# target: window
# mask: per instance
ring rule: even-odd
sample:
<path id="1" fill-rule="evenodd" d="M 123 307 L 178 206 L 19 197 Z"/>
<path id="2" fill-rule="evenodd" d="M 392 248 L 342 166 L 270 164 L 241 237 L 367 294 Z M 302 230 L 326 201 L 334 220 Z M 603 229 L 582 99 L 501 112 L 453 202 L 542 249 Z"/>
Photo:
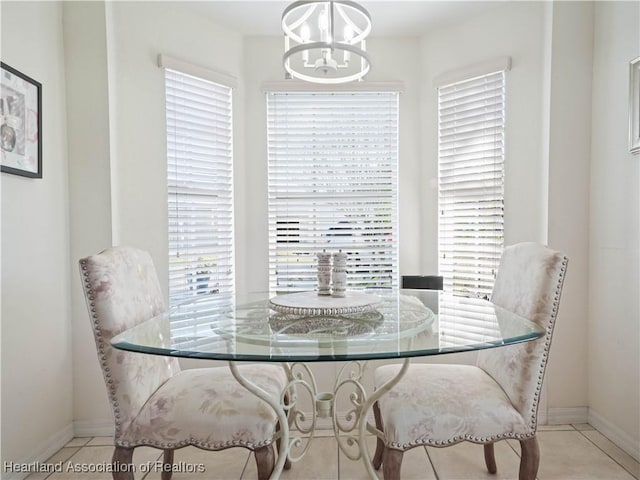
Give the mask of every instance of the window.
<path id="1" fill-rule="evenodd" d="M 232 91 L 229 87 L 165 67 L 168 180 L 169 299 L 171 307 L 200 293 L 221 294 L 220 299 L 228 299 L 234 292 L 234 283 L 232 143 Z"/>
<path id="2" fill-rule="evenodd" d="M 439 270 L 444 279 L 444 290 L 456 295 L 490 297 L 503 245 L 504 195 L 504 141 L 505 71 L 500 71 L 438 87 L 439 140 Z"/>
<path id="3" fill-rule="evenodd" d="M 398 285 L 397 218 L 398 125 L 398 92 L 272 92 L 267 94 L 268 127 L 269 215 L 269 234 L 270 290 L 279 292 L 312 289 L 316 287 L 316 253 L 324 249 L 332 253 L 341 250 L 347 254 L 348 288 L 389 287 Z"/>

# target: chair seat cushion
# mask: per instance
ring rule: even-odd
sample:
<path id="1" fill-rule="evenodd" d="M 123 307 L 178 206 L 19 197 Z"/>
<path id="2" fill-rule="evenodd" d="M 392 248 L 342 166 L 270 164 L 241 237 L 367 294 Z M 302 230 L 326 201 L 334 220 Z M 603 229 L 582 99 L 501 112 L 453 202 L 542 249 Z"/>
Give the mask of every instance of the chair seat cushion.
<path id="1" fill-rule="evenodd" d="M 149 445 L 161 448 L 177 448 L 188 445 L 192 445 L 211 450 L 216 450 L 232 446 L 241 446 L 253 448 L 270 444 L 273 438 L 277 416 L 270 406 L 240 385 L 232 375 L 228 367 L 185 369 L 169 379 L 151 396 L 127 430 L 116 443 L 121 446 Z M 278 399 L 288 381 L 281 365 L 264 365 L 243 365 L 238 368 L 243 376 Z"/>
<path id="2" fill-rule="evenodd" d="M 445 446 L 465 440 L 482 443 L 486 443 L 503 438 L 518 438 L 532 434 L 520 414 L 513 406 L 503 390 L 491 377 L 478 367 L 466 365 L 451 365 L 413 364 L 399 383 L 378 400 L 383 424 L 386 445 L 401 451 L 420 445 Z M 399 369 L 399 365 L 390 365 L 377 368 L 375 375 L 376 388 L 394 376 Z"/>

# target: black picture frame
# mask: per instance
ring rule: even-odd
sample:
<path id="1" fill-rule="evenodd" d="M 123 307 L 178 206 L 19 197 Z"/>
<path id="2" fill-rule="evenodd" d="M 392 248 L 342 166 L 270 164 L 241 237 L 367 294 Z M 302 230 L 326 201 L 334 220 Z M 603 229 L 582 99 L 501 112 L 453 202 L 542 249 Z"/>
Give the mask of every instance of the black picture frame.
<path id="1" fill-rule="evenodd" d="M 0 61 L 0 163 L 2 172 L 33 178 L 42 178 L 42 84 L 1 61 Z"/>
<path id="2" fill-rule="evenodd" d="M 640 56 L 629 62 L 629 151 L 633 154 L 640 154 Z"/>

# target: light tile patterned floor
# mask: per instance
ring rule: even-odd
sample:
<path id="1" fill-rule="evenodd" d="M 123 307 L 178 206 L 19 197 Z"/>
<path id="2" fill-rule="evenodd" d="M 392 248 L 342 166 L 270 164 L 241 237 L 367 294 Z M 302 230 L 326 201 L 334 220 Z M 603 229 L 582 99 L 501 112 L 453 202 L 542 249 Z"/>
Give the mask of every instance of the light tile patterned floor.
<path id="1" fill-rule="evenodd" d="M 538 480 L 638 480 L 640 476 L 640 464 L 589 425 L 564 425 L 549 427 L 541 427 L 538 434 L 541 458 Z M 518 441 L 497 442 L 495 449 L 498 471 L 497 475 L 488 474 L 484 465 L 482 446 L 465 443 L 441 449 L 419 447 L 405 453 L 402 469 L 403 480 L 445 480 L 518 479 L 519 449 Z M 257 478 L 255 461 L 248 451 L 239 448 L 216 452 L 206 452 L 190 446 L 176 451 L 174 462 L 183 470 L 173 474 L 172 480 L 244 480 Z M 314 440 L 307 455 L 281 476 L 282 480 L 366 480 L 367 476 L 363 466 L 350 460 L 339 450 L 335 438 L 322 435 Z M 113 449 L 111 439 L 103 437 L 73 439 L 46 463 L 62 462 L 63 472 L 31 474 L 27 480 L 112 480 L 109 473 L 79 471 L 86 465 L 109 465 Z M 155 468 L 156 462 L 161 460 L 161 452 L 150 448 L 137 448 L 134 454 L 134 464 L 137 468 L 135 480 L 160 480 L 160 474 Z M 375 440 L 372 436 L 368 443 L 373 453 Z"/>

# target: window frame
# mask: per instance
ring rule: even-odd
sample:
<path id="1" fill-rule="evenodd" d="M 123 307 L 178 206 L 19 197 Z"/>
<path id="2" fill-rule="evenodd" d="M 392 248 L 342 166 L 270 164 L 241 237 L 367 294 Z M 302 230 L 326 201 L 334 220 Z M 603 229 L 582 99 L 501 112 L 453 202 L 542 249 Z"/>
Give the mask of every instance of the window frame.
<path id="1" fill-rule="evenodd" d="M 470 69 L 468 74 L 443 75 L 437 89 L 438 115 L 438 268 L 444 279 L 444 291 L 459 296 L 490 297 L 504 243 L 504 183 L 506 115 L 506 73 L 510 66 L 510 60 L 498 68 L 495 61 L 482 73 L 476 68 Z"/>
<path id="2" fill-rule="evenodd" d="M 159 55 L 158 64 L 164 69 L 167 160 L 167 220 L 169 273 L 168 287 L 170 308 L 201 294 L 220 294 L 220 305 L 227 305 L 235 293 L 235 262 L 233 150 L 233 89 L 236 83 L 232 77 L 165 56 Z M 175 82 L 182 82 L 182 91 Z M 172 329 L 181 327 L 173 324 Z"/>
<path id="3" fill-rule="evenodd" d="M 399 89 L 363 90 L 288 90 L 266 88 L 269 189 L 269 289 L 274 293 L 313 289 L 316 285 L 315 261 L 316 253 L 325 249 L 332 254 L 343 248 L 348 254 L 348 288 L 355 289 L 370 287 L 397 287 L 399 283 L 398 218 L 399 126 Z M 380 250 L 379 260 L 365 245 L 373 239 L 374 244 L 379 240 L 374 227 L 364 225 L 365 218 L 374 221 L 374 216 L 368 216 L 366 200 L 361 200 L 350 215 L 345 207 L 347 201 L 352 201 L 359 194 L 362 198 L 371 192 L 366 180 L 361 180 L 362 192 L 358 192 L 343 185 L 344 189 L 330 185 L 331 180 L 337 186 L 337 179 L 350 179 L 347 165 L 364 165 L 376 156 L 363 150 L 363 160 L 349 159 L 350 155 L 341 153 L 344 168 L 330 174 L 329 170 L 335 166 L 336 156 L 326 152 L 328 145 L 313 141 L 311 131 L 324 133 L 320 126 L 324 120 L 335 137 L 335 148 L 344 148 L 341 136 L 335 133 L 339 121 L 355 126 L 355 120 L 346 118 L 348 108 L 340 103 L 341 99 L 351 97 L 355 104 L 377 96 L 393 107 L 393 113 L 388 114 L 393 117 L 385 128 L 396 129 L 389 134 L 392 139 L 387 156 L 392 157 L 393 167 L 389 182 L 393 192 L 389 197 L 392 252 L 387 259 L 387 250 Z M 296 134 L 288 130 L 284 133 L 276 132 L 274 102 L 278 96 L 284 103 L 287 96 L 320 103 L 334 104 L 332 113 L 325 113 L 317 106 L 301 113 L 293 107 L 289 113 L 299 123 L 289 127 L 302 135 L 298 138 L 306 145 L 305 135 L 309 135 L 308 144 L 313 143 L 319 150 L 325 149 L 324 165 L 318 159 L 324 154 L 318 153 L 317 158 L 308 152 L 312 147 L 305 147 L 298 155 L 308 155 L 309 159 L 302 161 L 320 179 L 315 186 L 301 182 L 297 196 L 285 190 L 276 193 L 275 183 L 284 176 L 287 168 L 286 161 L 277 152 L 277 144 L 287 136 L 294 138 Z M 310 220 L 319 230 L 312 233 L 310 224 L 278 213 L 289 194 L 289 205 L 295 205 L 304 210 L 304 202 L 313 203 L 313 194 L 317 194 L 316 215 Z M 291 263 L 278 261 L 278 251 L 283 252 L 285 243 L 300 243 L 298 262 L 300 277 L 295 279 L 296 272 L 288 276 L 277 271 L 280 265 L 293 265 L 295 252 L 290 255 Z M 305 120 L 314 124 L 306 131 L 299 125 Z M 354 132 L 352 154 L 358 147 L 358 138 Z M 325 199 L 321 199 L 320 188 L 326 188 Z M 335 115 L 334 121 L 327 121 L 327 115 Z M 369 135 L 373 135 L 374 129 L 370 128 Z M 344 136 L 351 134 L 346 128 Z M 316 113 L 316 120 L 309 120 Z M 340 201 L 339 196 L 344 196 L 344 202 Z M 389 269 L 383 269 L 386 261 Z M 380 216 L 377 221 L 384 222 Z"/>

